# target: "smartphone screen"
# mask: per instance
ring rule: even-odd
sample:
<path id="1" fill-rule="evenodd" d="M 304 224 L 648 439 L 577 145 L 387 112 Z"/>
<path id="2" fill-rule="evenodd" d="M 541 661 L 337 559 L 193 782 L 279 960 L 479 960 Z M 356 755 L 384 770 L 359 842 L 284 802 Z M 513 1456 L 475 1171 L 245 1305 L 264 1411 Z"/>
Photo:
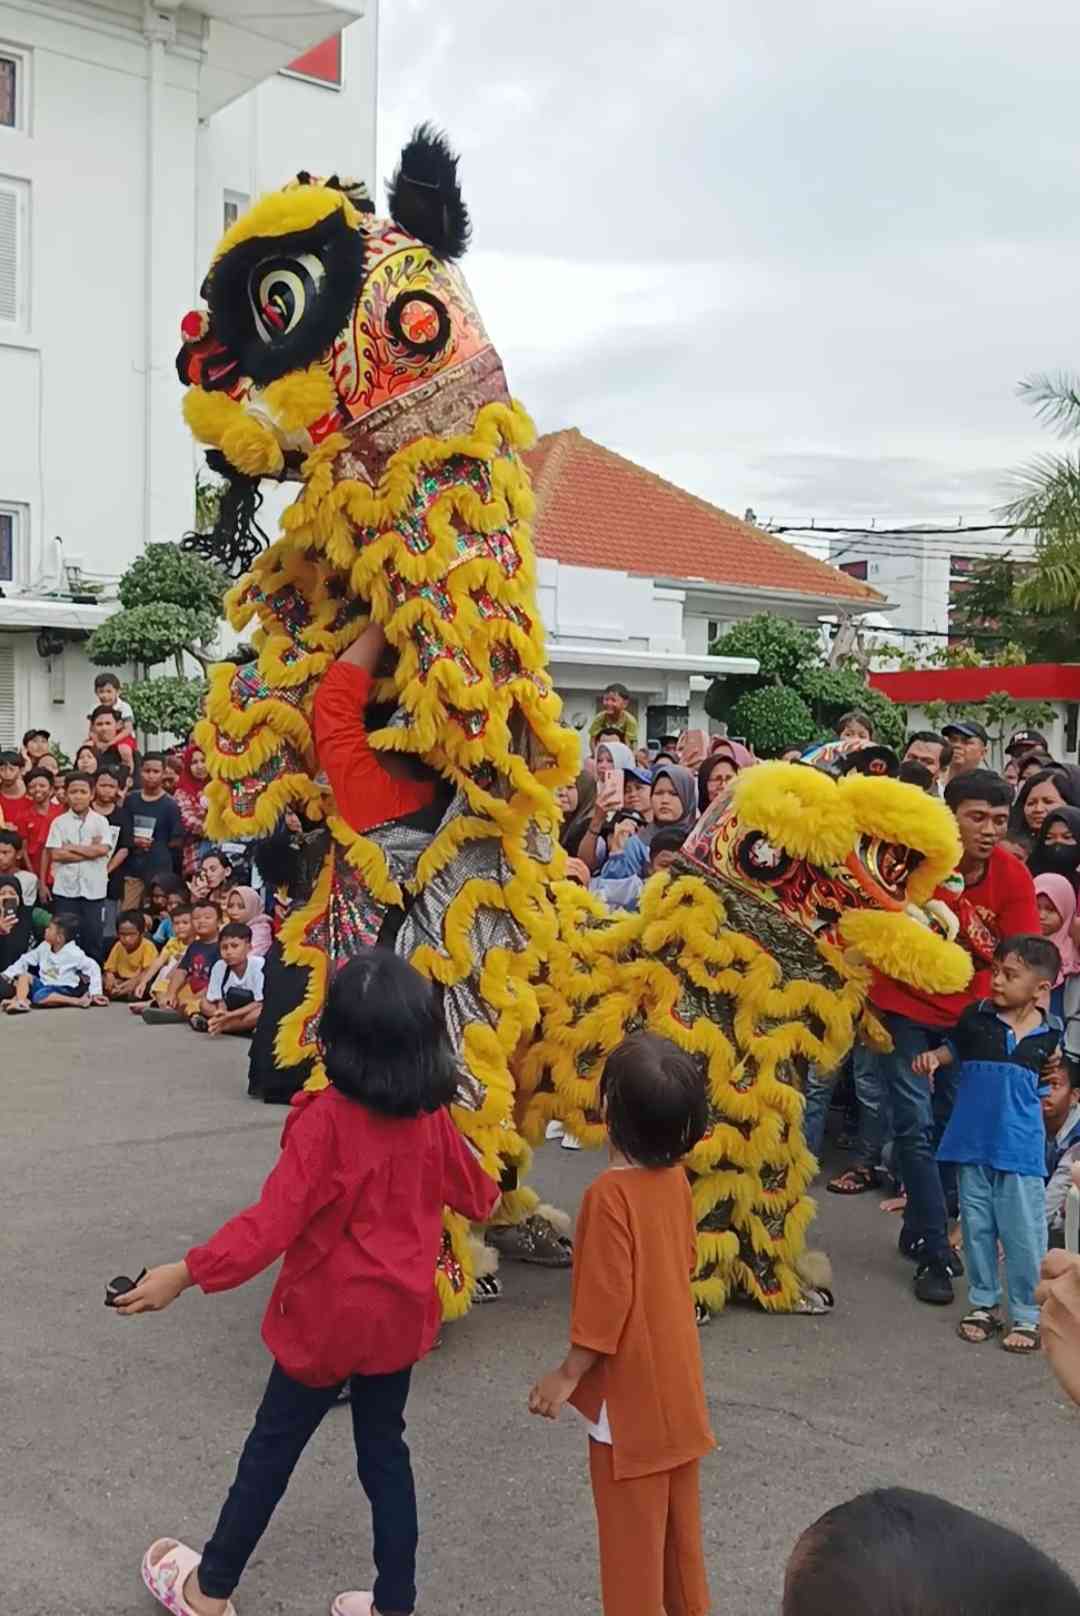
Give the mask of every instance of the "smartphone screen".
<path id="1" fill-rule="evenodd" d="M 603 787 L 605 802 L 615 807 L 622 807 L 624 802 L 625 779 L 623 770 L 612 765 L 601 765 L 598 769 L 598 777 Z"/>

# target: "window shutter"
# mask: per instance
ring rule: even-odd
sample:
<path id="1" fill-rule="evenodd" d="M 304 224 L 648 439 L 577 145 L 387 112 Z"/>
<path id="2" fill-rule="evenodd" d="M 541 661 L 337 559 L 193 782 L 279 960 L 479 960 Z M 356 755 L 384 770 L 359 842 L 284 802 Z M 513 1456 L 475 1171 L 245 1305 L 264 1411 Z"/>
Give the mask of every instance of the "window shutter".
<path id="1" fill-rule="evenodd" d="M 18 225 L 18 195 L 14 189 L 0 185 L 0 322 L 15 323 L 19 316 Z"/>
<path id="2" fill-rule="evenodd" d="M 16 744 L 15 677 L 15 649 L 13 644 L 0 642 L 0 748 L 13 748 Z"/>

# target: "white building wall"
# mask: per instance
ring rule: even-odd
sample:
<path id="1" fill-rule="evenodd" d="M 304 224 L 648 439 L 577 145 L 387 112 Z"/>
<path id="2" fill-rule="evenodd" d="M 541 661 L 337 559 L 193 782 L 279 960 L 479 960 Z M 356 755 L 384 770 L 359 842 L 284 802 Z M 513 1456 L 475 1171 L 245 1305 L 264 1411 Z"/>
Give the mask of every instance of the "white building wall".
<path id="1" fill-rule="evenodd" d="M 15 505 L 24 516 L 25 566 L 15 585 L 41 592 L 58 580 L 58 535 L 66 558 L 100 578 L 115 578 L 148 541 L 177 539 L 192 523 L 195 470 L 200 457 L 180 416 L 181 392 L 174 366 L 181 316 L 194 305 L 212 248 L 222 233 L 225 189 L 245 195 L 276 186 L 299 168 L 359 175 L 375 193 L 376 7 L 344 32 L 341 91 L 278 75 L 200 126 L 197 108 L 201 58 L 197 19 L 183 19 L 176 42 L 153 53 L 143 37 L 143 0 L 49 7 L 40 0 L 0 0 L 0 44 L 26 54 L 29 124 L 20 130 L 0 128 L 0 175 L 29 187 L 28 318 L 15 327 L 0 324 L 0 505 Z M 15 709 L 7 714 L 8 727 L 39 721 L 56 729 L 67 749 L 84 733 L 86 662 L 74 645 L 67 648 L 67 687 L 80 691 L 40 713 L 42 672 L 30 635 L 0 631 L 0 642 L 15 650 Z M 267 503 L 269 525 L 294 491 Z M 161 80 L 151 94 L 149 65 L 157 54 Z M 147 139 L 150 107 L 156 105 L 152 147 Z"/>

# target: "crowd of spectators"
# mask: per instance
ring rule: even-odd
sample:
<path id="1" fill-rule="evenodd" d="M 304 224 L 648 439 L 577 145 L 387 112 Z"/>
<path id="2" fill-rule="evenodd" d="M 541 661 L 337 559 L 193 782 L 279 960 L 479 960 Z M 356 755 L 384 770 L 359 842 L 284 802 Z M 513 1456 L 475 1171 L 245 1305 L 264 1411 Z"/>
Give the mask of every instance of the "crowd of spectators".
<path id="1" fill-rule="evenodd" d="M 990 736 L 980 722 L 966 718 L 909 734 L 901 754 L 876 745 L 872 719 L 855 710 L 840 717 L 834 734 L 810 749 L 788 749 L 785 759 L 835 767 L 840 742 L 874 749 L 874 771 L 894 775 L 945 801 L 955 816 L 961 840 L 960 940 L 973 956 L 973 982 L 963 994 L 920 992 L 876 973 L 870 1000 L 893 1042 L 887 1055 L 857 1044 L 843 1074 L 807 1073 L 804 1126 L 808 1147 L 820 1159 L 831 1106 L 843 1117 L 839 1144 L 852 1152 L 849 1166 L 828 1180 L 829 1191 L 850 1196 L 885 1188 L 884 1209 L 903 1213 L 898 1250 L 915 1264 L 915 1295 L 925 1303 L 948 1304 L 968 1256 L 969 1307 L 958 1327 L 963 1340 L 976 1344 L 996 1336 L 1014 1354 L 1038 1349 L 1038 1262 L 1048 1242 L 1060 1244 L 1070 1171 L 1080 1152 L 1080 769 L 1053 758 L 1043 733 L 1023 728 L 1009 738 L 1001 771 L 992 768 Z M 672 862 L 697 817 L 757 760 L 738 742 L 692 729 L 636 745 L 623 686 L 605 691 L 578 781 L 559 795 L 569 873 L 615 907 L 636 908 L 645 879 Z M 997 1256 L 1000 1241 L 1009 1271 L 1009 1318 L 1002 1318 Z M 965 1081 L 975 1069 L 984 1074 L 981 1087 Z"/>
<path id="2" fill-rule="evenodd" d="M 139 752 L 131 712 L 116 674 L 102 673 L 94 682 L 94 703 L 87 712 L 87 735 L 69 764 L 44 727 L 27 730 L 20 749 L 0 752 L 0 1003 L 6 1013 L 124 1003 L 148 1025 L 177 1021 L 213 1035 L 252 1033 L 263 1003 L 263 961 L 272 944 L 272 923 L 241 844 L 215 845 L 206 838 L 206 765 L 200 748 L 192 743 L 170 752 Z"/>

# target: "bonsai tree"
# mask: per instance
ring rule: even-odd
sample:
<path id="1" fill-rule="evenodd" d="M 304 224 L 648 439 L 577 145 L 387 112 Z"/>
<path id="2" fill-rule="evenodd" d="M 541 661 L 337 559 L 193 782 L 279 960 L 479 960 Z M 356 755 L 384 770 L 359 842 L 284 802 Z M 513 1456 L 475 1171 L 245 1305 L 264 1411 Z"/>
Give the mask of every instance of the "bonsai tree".
<path id="1" fill-rule="evenodd" d="M 92 634 L 87 643 L 88 656 L 97 665 L 135 663 L 141 674 L 128 693 L 138 728 L 148 733 L 186 737 L 198 718 L 206 687 L 205 672 L 210 663 L 228 581 L 218 567 L 172 543 L 150 544 L 123 574 L 118 589 L 121 608 Z M 173 670 L 155 676 L 151 670 L 171 662 Z M 198 666 L 199 673 L 190 673 L 185 657 Z"/>

